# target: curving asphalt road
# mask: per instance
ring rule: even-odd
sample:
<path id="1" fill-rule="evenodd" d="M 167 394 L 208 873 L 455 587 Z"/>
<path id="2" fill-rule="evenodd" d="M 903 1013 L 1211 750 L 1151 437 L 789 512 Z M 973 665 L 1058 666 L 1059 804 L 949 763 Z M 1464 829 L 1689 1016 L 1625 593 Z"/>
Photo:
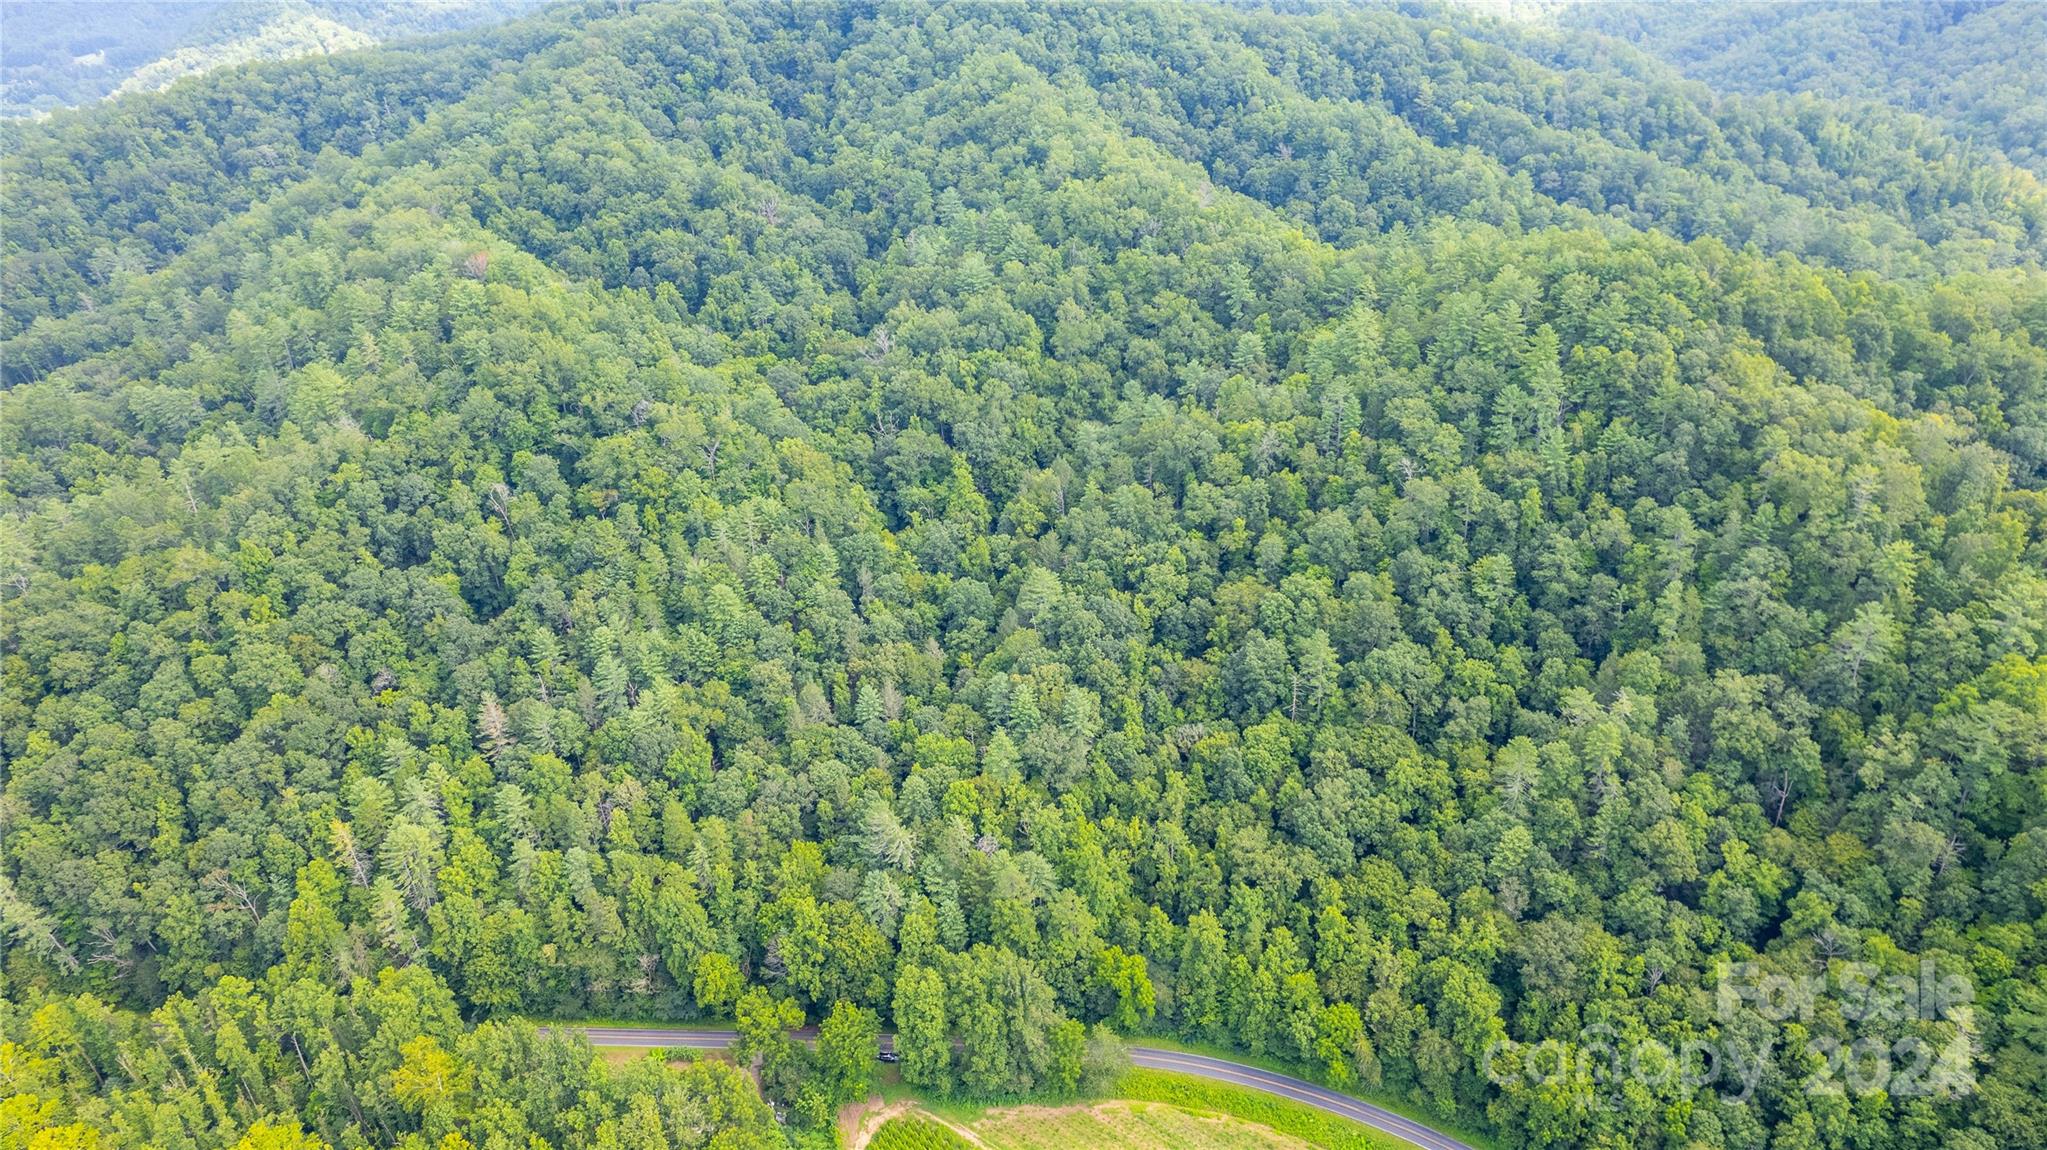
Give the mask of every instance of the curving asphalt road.
<path id="1" fill-rule="evenodd" d="M 1128 1049 L 1135 1066 L 1181 1073 L 1248 1087 L 1284 1097 L 1358 1122 L 1426 1150 L 1474 1150 L 1469 1145 L 1391 1111 L 1298 1078 L 1231 1061 L 1195 1054 L 1132 1045 Z"/>
<path id="2" fill-rule="evenodd" d="M 1469 1145 L 1388 1110 L 1298 1078 L 1231 1061 L 1195 1054 L 1133 1045 L 1127 1049 L 1135 1066 L 1174 1072 L 1230 1083 L 1275 1094 L 1358 1122 L 1426 1150 L 1474 1150 Z M 594 1045 L 666 1048 L 721 1049 L 732 1044 L 737 1035 L 730 1031 L 676 1028 L 627 1028 L 590 1026 L 564 1028 L 579 1030 Z M 814 1027 L 794 1032 L 800 1038 L 814 1037 Z M 893 1035 L 882 1036 L 883 1049 L 892 1049 Z"/>

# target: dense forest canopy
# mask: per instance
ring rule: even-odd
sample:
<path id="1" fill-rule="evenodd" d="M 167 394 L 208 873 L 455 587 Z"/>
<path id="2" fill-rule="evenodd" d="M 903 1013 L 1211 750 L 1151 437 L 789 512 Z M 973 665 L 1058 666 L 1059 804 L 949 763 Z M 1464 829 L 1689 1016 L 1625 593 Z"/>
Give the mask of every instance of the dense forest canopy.
<path id="1" fill-rule="evenodd" d="M 909 1084 L 978 1097 L 1067 1094 L 1113 1076 L 1116 1035 L 1164 1034 L 1278 1059 L 1522 1146 L 2022 1148 L 2047 1140 L 2047 205 L 2036 178 L 1915 113 L 1844 97 L 1719 94 L 1624 46 L 1432 8 L 601 3 L 415 45 L 226 71 L 161 92 L 4 127 L 0 558 L 0 922 L 0 1136 L 8 1147 L 742 1147 L 828 1142 L 832 1108 L 866 1091 L 876 1032 L 894 1031 Z M 723 1063 L 607 1065 L 524 1018 L 735 1019 L 761 1087 Z M 1967 986 L 1969 1001 L 1906 1012 L 1827 992 L 1795 1016 L 1728 1007 L 1727 970 L 1839 985 L 1858 971 Z M 1612 1049 L 1740 1054 L 1719 1079 L 1590 1073 Z M 1875 1048 L 1899 1064 L 1874 1088 L 1842 1056 Z M 1581 1071 L 1521 1073 L 1538 1048 Z"/>

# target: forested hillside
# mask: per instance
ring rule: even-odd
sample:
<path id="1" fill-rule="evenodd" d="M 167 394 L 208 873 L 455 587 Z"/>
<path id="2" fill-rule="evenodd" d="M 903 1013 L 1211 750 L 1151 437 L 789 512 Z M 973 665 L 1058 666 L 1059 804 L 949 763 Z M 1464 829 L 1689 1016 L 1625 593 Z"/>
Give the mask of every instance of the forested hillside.
<path id="1" fill-rule="evenodd" d="M 643 1148 L 827 1143 L 833 1106 L 865 1091 L 876 1029 L 894 1030 L 908 1083 L 978 1097 L 1072 1093 L 1114 1068 L 1114 1035 L 1164 1034 L 1285 1061 L 1523 1146 L 1931 1148 L 2047 1146 L 2047 205 L 2037 180 L 1903 112 L 1860 102 L 1719 96 L 1654 64 L 1447 10 L 981 6 L 598 5 L 424 44 L 240 70 L 0 132 L 6 227 L 0 345 L 0 752 L 2 1139 L 8 1148 Z M 769 1101 L 722 1063 L 608 1065 L 522 1018 L 736 1019 Z M 1793 1016 L 1728 1004 L 1727 968 L 1803 983 L 1864 972 L 1968 986 L 1970 1001 L 1907 1011 L 1828 991 Z M 1611 1053 L 1719 1050 L 1718 1078 L 1607 1070 Z M 782 1029 L 823 1022 L 814 1052 Z"/>

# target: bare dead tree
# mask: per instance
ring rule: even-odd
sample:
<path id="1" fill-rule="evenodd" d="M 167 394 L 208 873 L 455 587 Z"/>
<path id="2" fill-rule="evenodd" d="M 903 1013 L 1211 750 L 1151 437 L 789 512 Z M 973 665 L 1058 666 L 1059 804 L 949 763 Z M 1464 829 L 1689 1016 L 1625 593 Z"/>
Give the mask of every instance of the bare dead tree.
<path id="1" fill-rule="evenodd" d="M 133 959 L 122 955 L 122 943 L 110 926 L 101 922 L 92 927 L 89 933 L 95 944 L 94 951 L 88 961 L 96 965 L 112 965 L 125 972 L 133 965 Z"/>
<path id="2" fill-rule="evenodd" d="M 214 909 L 238 909 L 248 913 L 254 923 L 260 924 L 262 913 L 248 887 L 232 879 L 225 870 L 210 873 L 202 882 L 202 886 L 221 895 L 221 899 L 215 904 Z"/>

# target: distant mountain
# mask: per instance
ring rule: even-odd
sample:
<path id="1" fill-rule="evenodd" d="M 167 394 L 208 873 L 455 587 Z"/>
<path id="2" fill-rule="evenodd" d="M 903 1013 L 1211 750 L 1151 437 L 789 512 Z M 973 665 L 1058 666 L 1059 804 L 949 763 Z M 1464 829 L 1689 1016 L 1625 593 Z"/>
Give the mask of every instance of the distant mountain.
<path id="1" fill-rule="evenodd" d="M 276 60 L 366 47 L 382 41 L 491 23 L 539 6 L 544 0 L 274 0 L 0 0 L 0 115 L 16 118 L 84 104 L 116 94 L 159 89 L 188 75 L 255 60 Z"/>
<path id="2" fill-rule="evenodd" d="M 1945 0 L 1935 3 L 1687 3 L 1581 3 L 1565 9 L 1556 17 L 1561 28 L 1595 31 L 1625 39 L 1720 91 L 1745 94 L 1794 93 L 1873 100 L 1926 115 L 1951 134 L 2000 149 L 2013 162 L 2047 175 L 2047 5 L 2030 0 Z"/>

